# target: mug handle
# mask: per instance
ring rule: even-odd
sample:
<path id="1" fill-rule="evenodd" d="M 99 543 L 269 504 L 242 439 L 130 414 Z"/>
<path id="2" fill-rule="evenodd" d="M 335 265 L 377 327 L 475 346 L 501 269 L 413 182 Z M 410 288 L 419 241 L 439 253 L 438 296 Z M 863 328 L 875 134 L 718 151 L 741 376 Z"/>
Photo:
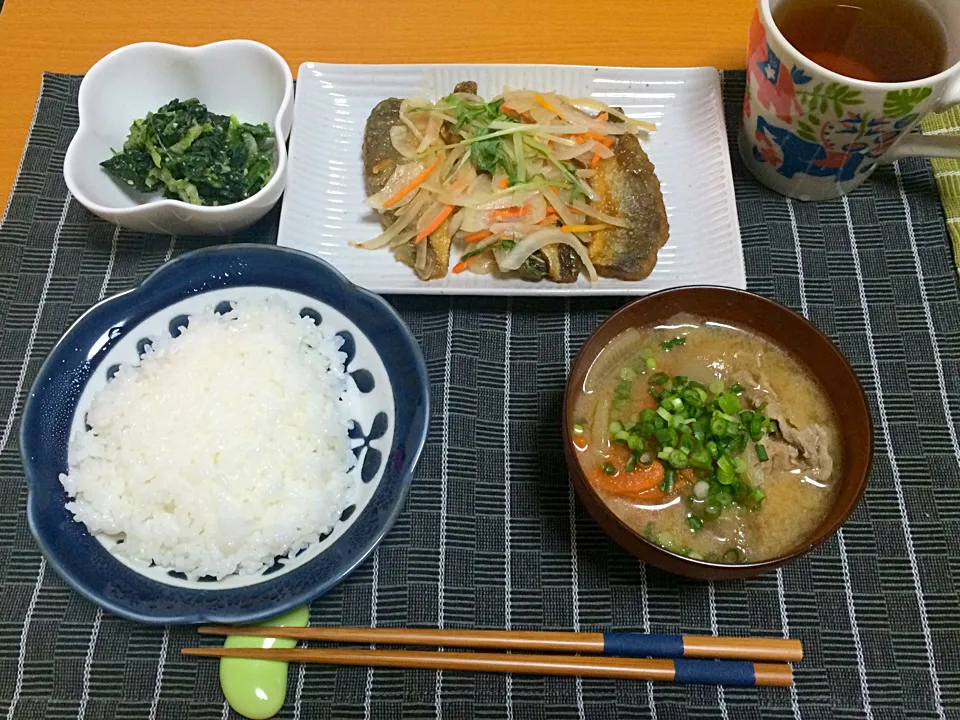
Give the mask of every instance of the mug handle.
<path id="1" fill-rule="evenodd" d="M 905 157 L 920 156 L 937 158 L 960 159 L 960 135 L 923 135 L 915 133 L 905 138 L 893 148 L 883 157 L 882 162 L 893 162 Z M 960 77 L 955 77 L 951 81 L 943 97 L 934 109 L 935 112 L 941 112 L 955 105 L 960 103 Z"/>
<path id="2" fill-rule="evenodd" d="M 960 136 L 954 135 L 923 135 L 915 133 L 906 137 L 883 156 L 882 162 L 893 162 L 902 158 L 919 156 L 937 158 L 960 159 Z"/>

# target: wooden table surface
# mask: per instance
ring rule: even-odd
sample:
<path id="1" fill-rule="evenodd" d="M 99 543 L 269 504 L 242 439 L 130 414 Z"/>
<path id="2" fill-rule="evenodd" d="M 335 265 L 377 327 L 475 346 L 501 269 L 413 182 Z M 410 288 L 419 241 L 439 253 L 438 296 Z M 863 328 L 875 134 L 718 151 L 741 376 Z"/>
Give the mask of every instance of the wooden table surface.
<path id="1" fill-rule="evenodd" d="M 160 2 L 105 0 L 6 0 L 0 16 L 0 196 L 5 203 L 16 174 L 43 72 L 83 73 L 109 50 L 145 39 L 193 46 L 226 38 L 250 38 L 270 45 L 284 55 L 294 72 L 303 61 L 348 62 L 523 62 L 647 66 L 710 66 L 732 68 L 743 67 L 748 22 L 756 0 L 602 0 L 590 2 L 560 0 L 544 3 L 497 0 L 482 2 L 398 2 L 394 0 L 290 0 L 282 3 L 265 0 L 232 0 L 226 3 L 167 0 Z"/>

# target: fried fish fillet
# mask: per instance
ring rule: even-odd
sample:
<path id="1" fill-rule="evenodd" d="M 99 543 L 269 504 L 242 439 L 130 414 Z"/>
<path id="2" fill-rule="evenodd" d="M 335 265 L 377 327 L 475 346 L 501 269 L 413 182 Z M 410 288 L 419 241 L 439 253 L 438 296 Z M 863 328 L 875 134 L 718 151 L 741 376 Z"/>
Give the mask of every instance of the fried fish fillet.
<path id="1" fill-rule="evenodd" d="M 575 283 L 583 268 L 578 255 L 570 246 L 562 244 L 546 246 L 531 255 L 519 271 L 525 278 L 533 280 L 548 279 L 558 283 Z"/>
<path id="2" fill-rule="evenodd" d="M 362 148 L 365 184 L 368 195 L 373 195 L 382 190 L 398 165 L 405 161 L 404 157 L 393 147 L 390 136 L 390 131 L 393 126 L 400 123 L 399 116 L 401 100 L 397 98 L 389 98 L 380 102 L 372 111 L 366 123 Z M 393 221 L 393 213 L 387 213 L 382 220 L 386 225 Z"/>
<path id="3" fill-rule="evenodd" d="M 658 250 L 666 243 L 669 232 L 668 221 L 658 178 L 636 135 L 626 134 L 619 137 L 612 149 L 613 156 L 600 162 L 591 185 L 600 197 L 594 206 L 602 212 L 621 218 L 629 223 L 629 228 L 610 227 L 593 235 L 588 247 L 589 256 L 599 275 L 630 280 L 639 280 L 648 276 L 656 264 Z M 576 282 L 582 268 L 579 258 L 572 248 L 565 245 L 547 246 L 534 254 L 520 270 L 527 277 L 533 279 L 547 278 L 560 283 Z"/>
<path id="4" fill-rule="evenodd" d="M 592 184 L 599 197 L 594 204 L 601 212 L 622 218 L 629 224 L 629 228 L 609 227 L 592 235 L 587 251 L 599 275 L 637 281 L 648 276 L 656 264 L 658 251 L 666 242 L 669 232 L 668 221 L 658 178 L 636 135 L 620 135 L 612 149 L 613 156 L 599 162 Z M 398 165 L 407 161 L 394 148 L 390 138 L 390 129 L 399 124 L 400 98 L 387 98 L 375 107 L 366 123 L 363 145 L 364 176 L 368 196 L 381 191 Z M 579 258 L 573 248 L 561 244 L 543 248 L 532 255 L 518 272 L 532 280 L 546 279 L 562 283 L 575 282 L 582 270 Z M 445 221 L 430 237 L 421 253 L 426 252 L 426 264 L 416 273 L 424 280 L 445 277 L 447 270 L 452 239 Z M 418 248 L 411 243 L 396 249 L 397 259 L 415 268 Z M 456 86 L 455 91 L 476 94 L 476 83 L 466 82 Z M 396 214 L 389 211 L 381 214 L 381 222 L 386 228 L 395 220 Z"/>
<path id="5" fill-rule="evenodd" d="M 401 99 L 389 98 L 380 102 L 372 111 L 366 123 L 362 148 L 366 192 L 371 196 L 383 189 L 398 165 L 407 161 L 393 146 L 390 135 L 391 127 L 401 124 L 399 116 Z M 404 245 L 395 250 L 398 260 L 414 268 L 421 279 L 426 280 L 441 278 L 446 275 L 449 262 L 451 239 L 445 223 L 431 234 L 424 249 L 426 261 L 421 269 L 416 269 L 417 247 L 411 244 Z M 396 214 L 390 210 L 380 215 L 382 226 L 386 229 L 396 218 Z"/>
<path id="6" fill-rule="evenodd" d="M 589 247 L 589 255 L 599 275 L 629 280 L 641 280 L 651 273 L 657 261 L 657 252 L 666 243 L 669 232 L 668 221 L 659 182 L 653 166 L 634 134 L 621 135 L 613 147 L 613 157 L 601 160 L 591 184 L 600 199 L 594 204 L 601 212 L 622 218 L 629 223 L 630 228 L 610 227 L 593 234 Z"/>

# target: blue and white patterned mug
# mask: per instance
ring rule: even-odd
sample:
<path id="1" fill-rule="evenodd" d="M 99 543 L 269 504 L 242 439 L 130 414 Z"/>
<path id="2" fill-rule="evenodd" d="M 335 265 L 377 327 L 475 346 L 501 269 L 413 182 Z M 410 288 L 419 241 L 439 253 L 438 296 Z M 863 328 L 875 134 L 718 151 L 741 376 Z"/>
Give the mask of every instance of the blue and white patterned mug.
<path id="1" fill-rule="evenodd" d="M 924 136 L 913 132 L 925 115 L 960 102 L 960 48 L 954 39 L 960 37 L 960 2 L 956 0 L 930 0 L 929 4 L 947 29 L 949 66 L 937 75 L 911 82 L 879 83 L 846 77 L 816 64 L 790 45 L 774 22 L 773 13 L 783 0 L 759 0 L 749 34 L 747 61 L 747 82 L 739 144 L 743 161 L 761 183 L 784 195 L 802 200 L 823 200 L 838 197 L 858 187 L 880 163 L 891 162 L 904 156 L 960 157 L 960 137 Z"/>

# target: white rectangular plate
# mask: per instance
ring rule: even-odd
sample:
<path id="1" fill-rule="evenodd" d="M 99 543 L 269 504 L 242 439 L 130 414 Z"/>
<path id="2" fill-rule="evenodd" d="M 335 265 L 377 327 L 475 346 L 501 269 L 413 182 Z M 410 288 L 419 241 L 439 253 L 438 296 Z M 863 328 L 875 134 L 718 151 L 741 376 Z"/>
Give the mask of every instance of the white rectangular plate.
<path id="1" fill-rule="evenodd" d="M 718 72 L 712 68 L 666 69 L 532 65 L 352 65 L 305 63 L 299 69 L 287 180 L 279 228 L 278 244 L 307 251 L 329 261 L 353 282 L 380 293 L 492 295 L 638 295 L 681 285 L 706 284 L 745 288 L 745 275 Z M 574 284 L 527 281 L 519 278 L 465 273 L 427 282 L 419 280 L 410 268 L 396 261 L 389 250 L 367 251 L 348 245 L 371 238 L 382 232 L 376 213 L 365 206 L 361 145 L 366 120 L 373 107 L 386 97 L 443 97 L 462 80 L 476 80 L 481 96 L 494 97 L 506 86 L 556 92 L 569 96 L 590 96 L 622 108 L 631 117 L 655 122 L 658 130 L 642 141 L 660 179 L 670 224 L 670 240 L 659 252 L 656 268 L 646 280 L 634 282 L 603 278 L 592 284 L 583 276 Z M 450 262 L 455 264 L 462 250 L 455 245 Z"/>

